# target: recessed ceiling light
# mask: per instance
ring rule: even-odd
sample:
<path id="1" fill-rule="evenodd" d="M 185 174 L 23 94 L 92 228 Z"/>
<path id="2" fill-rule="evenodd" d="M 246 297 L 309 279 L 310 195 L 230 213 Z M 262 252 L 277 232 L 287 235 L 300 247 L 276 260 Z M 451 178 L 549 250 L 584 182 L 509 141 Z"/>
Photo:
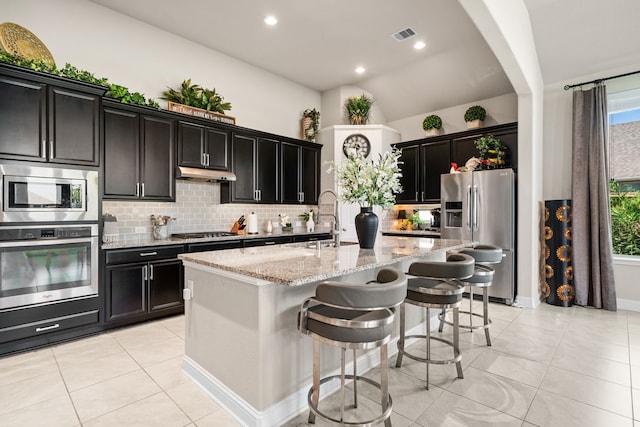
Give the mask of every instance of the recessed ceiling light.
<path id="1" fill-rule="evenodd" d="M 364 67 L 360 66 L 358 66 L 355 70 L 356 73 L 361 74 L 365 72 L 367 70 Z"/>
<path id="2" fill-rule="evenodd" d="M 414 49 L 418 50 L 423 49 L 426 45 L 426 43 L 422 41 L 418 41 L 413 45 Z"/>
<path id="3" fill-rule="evenodd" d="M 267 25 L 272 26 L 276 25 L 278 23 L 278 19 L 274 16 L 273 15 L 269 15 L 265 17 L 264 21 Z"/>

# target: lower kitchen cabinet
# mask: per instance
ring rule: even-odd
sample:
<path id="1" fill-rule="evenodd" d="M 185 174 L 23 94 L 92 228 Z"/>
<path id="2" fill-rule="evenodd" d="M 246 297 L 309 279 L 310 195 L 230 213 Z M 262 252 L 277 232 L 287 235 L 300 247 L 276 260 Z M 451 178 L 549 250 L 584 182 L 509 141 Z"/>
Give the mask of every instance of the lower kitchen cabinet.
<path id="1" fill-rule="evenodd" d="M 119 326 L 172 314 L 182 313 L 184 309 L 183 294 L 184 283 L 182 262 L 175 257 L 185 249 L 182 245 L 108 251 L 106 255 L 105 280 L 105 321 L 108 326 Z"/>

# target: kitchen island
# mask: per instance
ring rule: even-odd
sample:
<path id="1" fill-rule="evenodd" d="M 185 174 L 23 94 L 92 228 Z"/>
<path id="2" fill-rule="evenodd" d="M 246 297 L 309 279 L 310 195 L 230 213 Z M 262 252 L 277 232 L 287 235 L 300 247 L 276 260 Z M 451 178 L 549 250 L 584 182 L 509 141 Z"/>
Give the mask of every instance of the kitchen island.
<path id="1" fill-rule="evenodd" d="M 360 249 L 357 244 L 327 247 L 318 242 L 184 254 L 180 255 L 185 267 L 185 308 L 186 320 L 184 371 L 245 425 L 260 426 L 279 425 L 307 408 L 307 393 L 311 383 L 312 362 L 312 340 L 297 331 L 297 312 L 304 299 L 314 294 L 317 284 L 325 280 L 363 283 L 374 279 L 379 268 L 390 266 L 406 271 L 410 263 L 419 260 L 444 259 L 446 251 L 467 246 L 471 243 L 457 240 L 379 236 L 374 249 Z M 339 351 L 323 349 L 323 367 L 332 372 L 339 367 Z M 358 370 L 362 372 L 378 364 L 376 351 L 363 355 L 359 353 Z M 407 313 L 409 328 L 422 326 L 422 312 Z"/>

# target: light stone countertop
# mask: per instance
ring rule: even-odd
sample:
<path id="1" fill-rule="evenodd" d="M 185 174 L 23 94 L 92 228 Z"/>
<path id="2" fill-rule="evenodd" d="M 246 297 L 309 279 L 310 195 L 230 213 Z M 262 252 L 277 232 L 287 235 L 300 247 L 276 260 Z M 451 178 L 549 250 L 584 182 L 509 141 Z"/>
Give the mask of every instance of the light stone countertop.
<path id="1" fill-rule="evenodd" d="M 331 247 L 309 248 L 309 243 L 300 243 L 205 252 L 182 254 L 178 257 L 184 261 L 288 286 L 297 286 L 369 269 L 382 267 L 404 261 L 416 260 L 431 254 L 469 246 L 472 242 L 459 240 L 411 237 L 378 236 L 374 249 L 361 249 L 358 244 L 344 244 L 338 248 Z"/>

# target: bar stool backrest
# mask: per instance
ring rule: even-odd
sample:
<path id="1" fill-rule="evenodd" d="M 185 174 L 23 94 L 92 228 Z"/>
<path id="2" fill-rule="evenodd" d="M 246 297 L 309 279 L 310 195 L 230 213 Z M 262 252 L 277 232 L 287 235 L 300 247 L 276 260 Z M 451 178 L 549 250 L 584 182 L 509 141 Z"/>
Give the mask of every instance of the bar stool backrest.
<path id="1" fill-rule="evenodd" d="M 316 300 L 320 302 L 345 308 L 351 308 L 361 310 L 369 310 L 396 307 L 402 303 L 407 294 L 407 280 L 405 274 L 394 268 L 384 268 L 379 271 L 377 277 L 377 281 L 372 283 L 362 284 L 329 281 L 319 284 L 316 290 Z"/>
<path id="2" fill-rule="evenodd" d="M 474 258 L 468 255 L 460 253 L 452 253 L 447 256 L 446 262 L 436 261 L 415 262 L 410 265 L 408 273 L 411 275 L 434 278 L 451 279 L 457 279 L 462 280 L 471 277 L 474 273 L 474 268 L 475 262 Z"/>
<path id="3" fill-rule="evenodd" d="M 496 246 L 490 245 L 477 245 L 472 248 L 467 248 L 461 249 L 458 253 L 466 254 L 472 256 L 477 263 L 484 264 L 496 264 L 501 262 L 503 253 L 502 248 Z"/>

